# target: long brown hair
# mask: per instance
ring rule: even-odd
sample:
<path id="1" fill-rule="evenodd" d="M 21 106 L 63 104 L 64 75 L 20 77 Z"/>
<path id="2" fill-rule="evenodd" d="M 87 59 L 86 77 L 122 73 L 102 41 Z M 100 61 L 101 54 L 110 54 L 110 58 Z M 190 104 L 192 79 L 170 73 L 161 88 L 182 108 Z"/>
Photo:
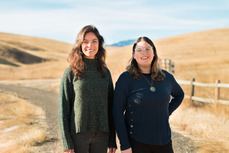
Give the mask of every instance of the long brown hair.
<path id="1" fill-rule="evenodd" d="M 106 52 L 105 48 L 103 47 L 104 41 L 103 37 L 100 34 L 98 30 L 95 26 L 91 25 L 87 25 L 82 28 L 78 34 L 74 45 L 67 59 L 73 72 L 77 77 L 81 78 L 83 74 L 85 69 L 86 69 L 86 65 L 84 61 L 84 55 L 82 51 L 81 45 L 83 41 L 86 34 L 90 32 L 92 32 L 95 34 L 99 41 L 99 48 L 97 54 L 96 53 L 97 67 L 98 71 L 101 73 L 102 77 L 105 77 L 106 66 L 105 62 Z"/>
<path id="2" fill-rule="evenodd" d="M 139 37 L 135 42 L 133 45 L 132 52 L 133 55 L 135 53 L 135 49 L 138 42 L 143 41 L 148 42 L 146 43 L 150 44 L 153 49 L 154 55 L 151 65 L 150 74 L 151 74 L 151 78 L 155 81 L 162 81 L 164 79 L 165 75 L 162 71 L 162 70 L 159 65 L 158 61 L 158 57 L 155 45 L 154 44 L 148 37 Z M 136 60 L 132 57 L 130 60 L 130 65 L 126 68 L 132 78 L 137 79 L 140 77 L 141 71 Z"/>

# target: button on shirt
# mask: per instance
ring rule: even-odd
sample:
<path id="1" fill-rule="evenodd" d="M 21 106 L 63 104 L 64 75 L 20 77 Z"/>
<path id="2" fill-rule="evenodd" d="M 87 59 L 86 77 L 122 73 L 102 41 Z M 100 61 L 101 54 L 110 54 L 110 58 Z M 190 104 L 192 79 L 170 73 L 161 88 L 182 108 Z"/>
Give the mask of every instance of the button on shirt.
<path id="1" fill-rule="evenodd" d="M 183 99 L 184 95 L 183 91 L 174 78 L 171 74 L 166 71 L 162 71 L 165 73 L 165 77 L 163 81 L 159 82 L 153 82 L 153 85 L 156 89 L 155 93 L 149 90 L 150 86 L 146 80 L 142 77 L 135 79 L 131 78 L 128 72 L 121 74 L 116 84 L 114 96 L 113 111 L 113 116 L 116 129 L 120 142 L 121 146 L 121 150 L 124 150 L 130 148 L 129 137 L 133 138 L 135 140 L 145 144 L 158 145 L 163 145 L 167 143 L 171 140 L 171 132 L 169 124 L 169 116 L 181 103 Z M 142 74 L 149 80 L 151 79 L 150 74 Z M 172 96 L 172 98 L 169 97 Z"/>

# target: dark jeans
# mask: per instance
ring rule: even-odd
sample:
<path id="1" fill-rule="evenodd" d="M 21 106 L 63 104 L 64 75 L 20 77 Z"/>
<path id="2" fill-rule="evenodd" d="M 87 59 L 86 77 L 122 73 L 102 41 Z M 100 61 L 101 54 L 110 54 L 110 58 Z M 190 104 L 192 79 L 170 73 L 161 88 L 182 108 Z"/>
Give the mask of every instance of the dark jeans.
<path id="1" fill-rule="evenodd" d="M 173 150 L 172 145 L 172 141 L 170 140 L 167 144 L 163 145 L 154 145 L 144 144 L 137 141 L 134 141 L 136 140 L 130 138 L 131 148 L 132 146 L 132 152 L 135 153 L 174 153 Z"/>
<path id="2" fill-rule="evenodd" d="M 81 133 L 74 134 L 72 137 L 72 138 L 74 145 L 74 149 L 75 153 L 107 153 L 109 138 L 109 134 L 105 132 L 79 132 Z"/>

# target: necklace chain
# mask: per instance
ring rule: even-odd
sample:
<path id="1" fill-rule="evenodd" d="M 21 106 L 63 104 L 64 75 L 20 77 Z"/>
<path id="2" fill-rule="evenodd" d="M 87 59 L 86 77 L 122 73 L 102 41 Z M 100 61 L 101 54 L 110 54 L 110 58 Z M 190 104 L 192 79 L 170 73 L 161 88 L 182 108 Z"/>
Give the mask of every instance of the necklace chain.
<path id="1" fill-rule="evenodd" d="M 156 90 L 156 89 L 153 85 L 153 81 L 152 79 L 152 84 L 150 83 L 144 75 L 142 75 L 144 78 L 150 85 L 151 86 L 150 89 L 151 92 L 155 92 Z"/>
<path id="2" fill-rule="evenodd" d="M 153 82 L 152 80 L 152 84 L 149 82 L 147 78 L 143 75 L 142 75 L 146 81 L 150 84 L 151 88 L 153 86 Z"/>

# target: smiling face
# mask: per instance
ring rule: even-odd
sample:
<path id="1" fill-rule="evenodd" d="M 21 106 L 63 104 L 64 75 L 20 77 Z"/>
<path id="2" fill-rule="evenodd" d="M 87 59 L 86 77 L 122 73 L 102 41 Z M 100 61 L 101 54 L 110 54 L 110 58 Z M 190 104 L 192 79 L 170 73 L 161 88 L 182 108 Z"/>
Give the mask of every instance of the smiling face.
<path id="1" fill-rule="evenodd" d="M 97 54 L 99 47 L 99 41 L 95 34 L 92 32 L 90 32 L 86 34 L 83 41 L 81 45 L 82 51 L 84 54 L 84 56 L 85 58 L 94 59 L 96 54 Z"/>
<path id="2" fill-rule="evenodd" d="M 146 68 L 150 70 L 152 61 L 154 57 L 154 53 L 151 45 L 145 41 L 143 40 L 137 43 L 135 48 L 134 50 L 133 57 L 137 62 L 140 69 Z"/>

